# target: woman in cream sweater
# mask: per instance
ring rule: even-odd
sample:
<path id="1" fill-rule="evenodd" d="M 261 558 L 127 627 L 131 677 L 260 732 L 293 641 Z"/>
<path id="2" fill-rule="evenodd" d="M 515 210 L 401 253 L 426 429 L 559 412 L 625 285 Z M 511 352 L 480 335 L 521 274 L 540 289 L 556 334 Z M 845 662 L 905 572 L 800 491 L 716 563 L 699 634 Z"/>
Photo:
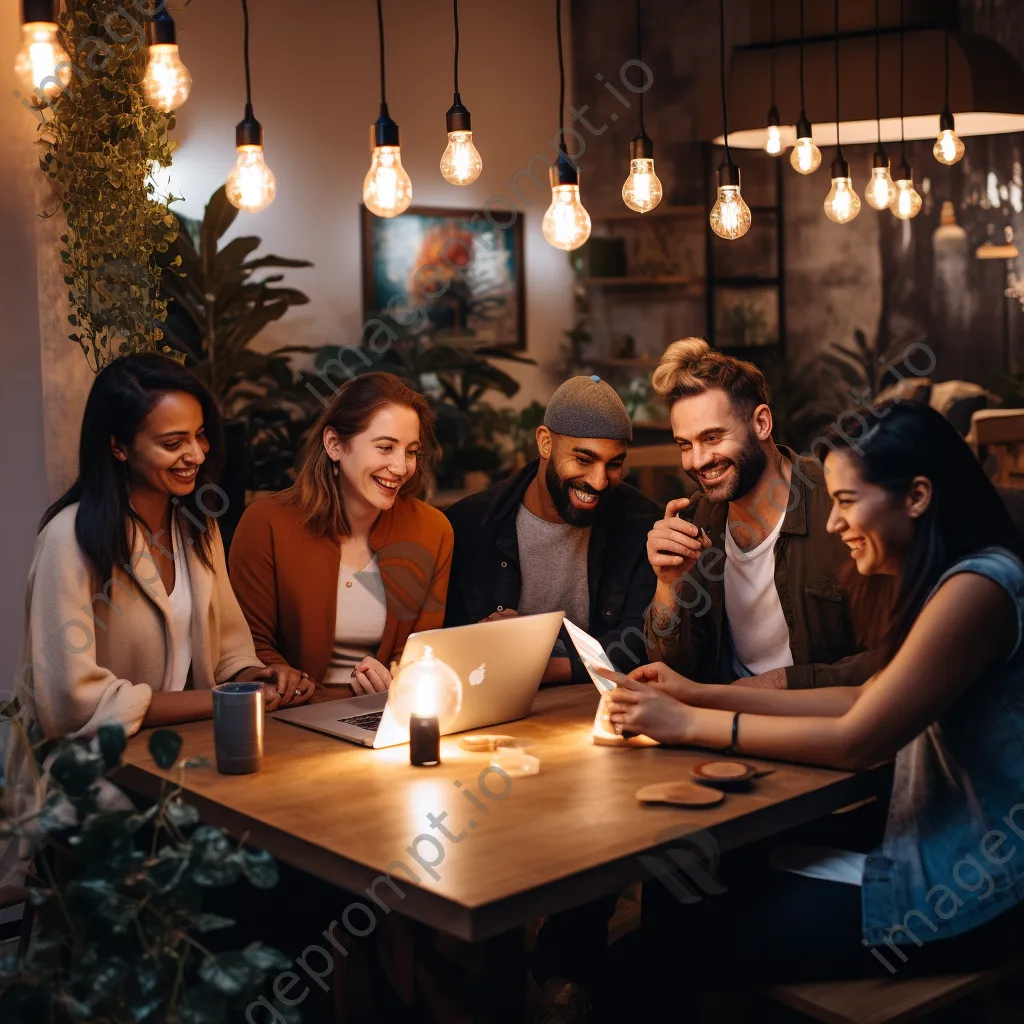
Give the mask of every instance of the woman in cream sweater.
<path id="1" fill-rule="evenodd" d="M 20 665 L 14 688 L 31 721 L 46 739 L 91 734 L 104 722 L 120 722 L 130 735 L 142 726 L 165 726 L 212 715 L 212 686 L 228 680 L 263 681 L 267 708 L 303 701 L 312 693 L 312 681 L 285 667 L 263 668 L 229 582 L 216 517 L 225 511 L 226 496 L 216 485 L 222 446 L 220 418 L 213 397 L 193 374 L 165 356 L 151 354 L 120 357 L 97 374 L 87 402 L 81 433 L 78 480 L 44 515 L 28 579 Z"/>

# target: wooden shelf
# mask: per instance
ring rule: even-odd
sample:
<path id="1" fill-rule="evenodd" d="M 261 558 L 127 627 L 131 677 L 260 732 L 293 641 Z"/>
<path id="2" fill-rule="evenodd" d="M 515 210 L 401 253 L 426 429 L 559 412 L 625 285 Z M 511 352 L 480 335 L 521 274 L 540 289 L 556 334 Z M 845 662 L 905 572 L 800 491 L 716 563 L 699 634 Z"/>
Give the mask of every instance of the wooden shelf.
<path id="1" fill-rule="evenodd" d="M 688 276 L 671 276 L 633 276 L 611 277 L 578 277 L 578 283 L 588 287 L 637 288 L 656 288 L 661 287 L 670 288 L 689 287 L 695 290 L 703 291 L 705 281 L 704 277 Z"/>

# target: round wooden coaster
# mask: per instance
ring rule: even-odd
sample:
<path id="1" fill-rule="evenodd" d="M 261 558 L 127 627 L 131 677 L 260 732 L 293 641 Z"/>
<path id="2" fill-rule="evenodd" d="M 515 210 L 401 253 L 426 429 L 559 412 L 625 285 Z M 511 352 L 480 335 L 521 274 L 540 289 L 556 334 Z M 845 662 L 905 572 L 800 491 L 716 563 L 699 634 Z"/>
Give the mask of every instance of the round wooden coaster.
<path id="1" fill-rule="evenodd" d="M 722 792 L 689 782 L 684 781 L 654 784 L 642 788 L 635 793 L 638 802 L 650 804 L 668 804 L 686 807 L 702 807 L 713 806 L 722 802 L 725 797 Z"/>
<path id="2" fill-rule="evenodd" d="M 691 772 L 694 778 L 705 784 L 719 786 L 730 786 L 741 785 L 747 782 L 756 775 L 756 769 L 747 763 L 735 761 L 707 761 L 695 765 Z"/>
<path id="3" fill-rule="evenodd" d="M 459 741 L 460 748 L 473 752 L 495 752 L 501 745 L 515 744 L 515 738 L 509 735 L 501 734 L 475 734 L 462 737 Z"/>

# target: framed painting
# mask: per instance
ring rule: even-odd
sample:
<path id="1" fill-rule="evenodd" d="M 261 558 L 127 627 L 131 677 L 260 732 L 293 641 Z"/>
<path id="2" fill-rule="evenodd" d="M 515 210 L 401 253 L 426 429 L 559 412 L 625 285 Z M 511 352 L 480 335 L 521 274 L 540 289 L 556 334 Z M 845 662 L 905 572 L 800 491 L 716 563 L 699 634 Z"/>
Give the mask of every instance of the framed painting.
<path id="1" fill-rule="evenodd" d="M 426 331 L 466 340 L 478 346 L 526 350 L 523 251 L 523 213 L 508 228 L 492 226 L 483 211 L 414 207 L 394 218 L 381 219 L 362 207 L 364 315 L 380 317 L 400 313 L 403 322 L 427 323 Z"/>

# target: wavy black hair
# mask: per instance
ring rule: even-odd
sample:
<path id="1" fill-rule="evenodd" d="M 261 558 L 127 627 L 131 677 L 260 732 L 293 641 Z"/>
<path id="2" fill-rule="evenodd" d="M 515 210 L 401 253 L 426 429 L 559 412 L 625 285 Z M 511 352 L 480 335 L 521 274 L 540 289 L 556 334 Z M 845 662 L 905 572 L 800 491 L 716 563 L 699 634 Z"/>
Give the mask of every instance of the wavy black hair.
<path id="1" fill-rule="evenodd" d="M 903 500 L 917 476 L 930 480 L 933 493 L 927 510 L 914 521 L 914 536 L 904 557 L 890 606 L 878 602 L 869 613 L 882 618 L 869 632 L 880 638 L 882 653 L 887 664 L 902 644 L 940 576 L 956 562 L 986 547 L 1000 546 L 1024 558 L 1024 540 L 997 491 L 973 453 L 949 421 L 924 403 L 895 399 L 879 406 L 849 432 L 833 428 L 814 446 L 814 454 L 821 463 L 830 452 L 849 451 L 858 459 L 864 480 L 887 490 L 894 501 Z"/>
<path id="2" fill-rule="evenodd" d="M 182 391 L 195 397 L 202 407 L 209 451 L 196 477 L 196 486 L 189 495 L 176 499 L 185 514 L 178 518 L 180 527 L 203 562 L 212 568 L 211 551 L 217 520 L 205 510 L 201 495 L 204 485 L 216 485 L 221 471 L 224 447 L 222 421 L 213 395 L 193 373 L 169 357 L 154 353 L 126 355 L 111 362 L 96 375 L 86 403 L 80 437 L 78 477 L 69 489 L 46 510 L 39 525 L 40 531 L 65 507 L 78 502 L 75 527 L 77 543 L 100 578 L 108 577 L 114 568 L 130 565 L 134 543 L 134 528 L 148 529 L 131 506 L 126 465 L 113 457 L 111 439 L 128 446 L 161 395 Z"/>

